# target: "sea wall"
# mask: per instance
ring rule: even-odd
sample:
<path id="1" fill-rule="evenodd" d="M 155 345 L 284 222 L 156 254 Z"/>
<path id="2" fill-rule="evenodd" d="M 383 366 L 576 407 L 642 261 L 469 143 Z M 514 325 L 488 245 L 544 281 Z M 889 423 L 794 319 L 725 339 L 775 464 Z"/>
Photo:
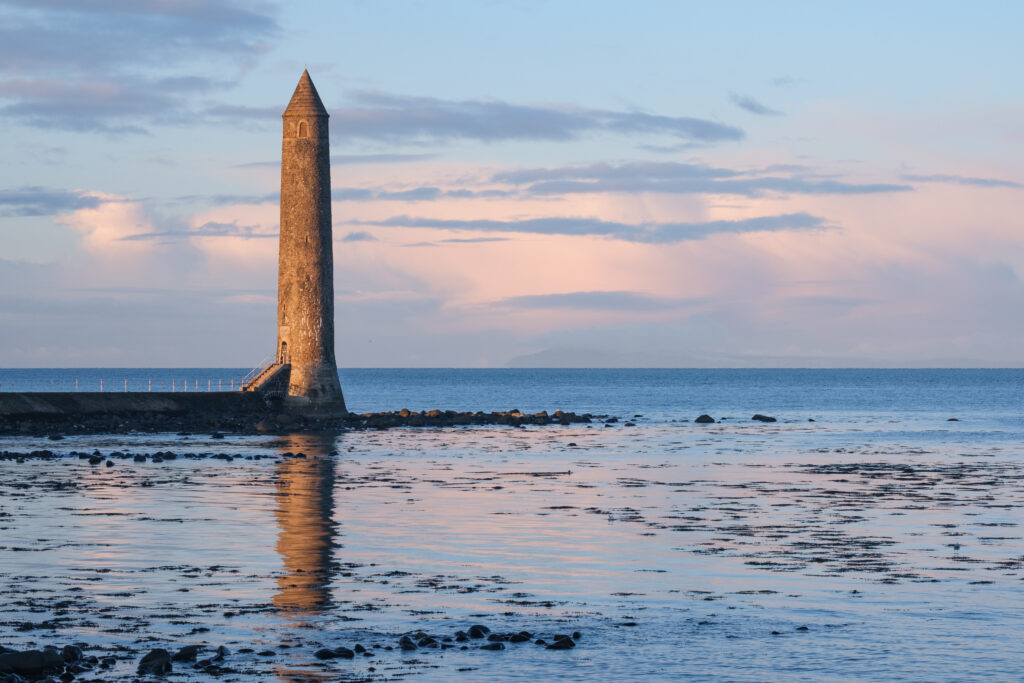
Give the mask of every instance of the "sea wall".
<path id="1" fill-rule="evenodd" d="M 356 429 L 384 429 L 396 427 L 454 427 L 491 425 L 522 426 L 565 425 L 590 422 L 597 419 L 609 425 L 618 422 L 618 418 L 560 411 L 525 414 L 518 411 L 490 412 L 461 412 L 438 409 L 420 412 L 407 411 L 328 415 L 300 410 L 281 401 L 267 400 L 259 392 L 210 392 L 184 393 L 114 392 L 108 393 L 10 392 L 0 394 L 0 435 L 51 435 L 54 439 L 66 434 L 151 432 L 266 433 L 284 434 L 297 432 Z"/>
<path id="2" fill-rule="evenodd" d="M 114 415 L 148 413 L 176 415 L 195 413 L 234 415 L 243 413 L 256 414 L 266 409 L 262 397 L 254 393 L 230 392 L 53 392 L 2 392 L 0 396 L 0 417 L 71 417 L 83 415 Z"/>

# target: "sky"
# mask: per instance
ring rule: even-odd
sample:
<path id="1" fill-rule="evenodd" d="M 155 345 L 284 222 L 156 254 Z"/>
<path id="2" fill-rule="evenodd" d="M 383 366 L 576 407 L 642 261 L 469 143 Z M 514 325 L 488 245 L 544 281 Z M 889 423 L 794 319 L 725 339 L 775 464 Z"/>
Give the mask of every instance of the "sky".
<path id="1" fill-rule="evenodd" d="M 0 0 L 0 365 L 8 367 L 253 367 L 274 350 L 281 114 L 306 67 L 331 115 L 337 357 L 343 367 L 1024 367 L 1024 66 L 1024 4 L 1013 2 L 730 2 L 466 1 Z"/>

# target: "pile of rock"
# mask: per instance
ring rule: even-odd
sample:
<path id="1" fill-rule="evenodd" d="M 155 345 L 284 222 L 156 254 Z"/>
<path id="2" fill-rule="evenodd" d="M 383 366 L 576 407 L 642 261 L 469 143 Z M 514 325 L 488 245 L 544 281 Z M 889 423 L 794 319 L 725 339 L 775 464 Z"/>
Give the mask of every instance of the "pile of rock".
<path id="1" fill-rule="evenodd" d="M 45 676 L 54 676 L 63 681 L 71 681 L 83 673 L 91 671 L 97 667 L 108 668 L 114 664 L 113 658 L 99 658 L 95 656 L 86 656 L 80 645 L 67 645 L 62 648 L 48 646 L 40 650 L 24 650 L 20 651 L 0 646 L 0 683 L 25 683 L 30 680 L 36 680 Z"/>

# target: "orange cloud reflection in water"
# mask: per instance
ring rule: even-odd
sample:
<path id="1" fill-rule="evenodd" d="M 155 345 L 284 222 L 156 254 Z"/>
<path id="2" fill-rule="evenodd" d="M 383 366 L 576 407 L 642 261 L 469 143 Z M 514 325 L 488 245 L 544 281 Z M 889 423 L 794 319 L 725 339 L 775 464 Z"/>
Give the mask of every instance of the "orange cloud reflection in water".
<path id="1" fill-rule="evenodd" d="M 279 529 L 276 548 L 283 561 L 285 573 L 278 579 L 278 592 L 273 599 L 273 604 L 285 613 L 297 616 L 315 614 L 329 607 L 332 556 L 336 526 L 333 521 L 335 470 L 333 457 L 336 435 L 297 435 L 285 437 L 281 444 L 282 453 L 303 454 L 307 457 L 285 457 L 277 466 L 276 517 Z"/>

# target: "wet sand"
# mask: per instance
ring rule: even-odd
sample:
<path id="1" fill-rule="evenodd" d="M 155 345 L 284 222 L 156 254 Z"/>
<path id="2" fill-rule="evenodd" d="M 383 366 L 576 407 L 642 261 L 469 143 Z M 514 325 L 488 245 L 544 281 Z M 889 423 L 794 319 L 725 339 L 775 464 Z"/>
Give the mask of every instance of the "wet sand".
<path id="1" fill-rule="evenodd" d="M 967 425 L 901 428 L 879 422 L 735 421 L 706 425 L 633 418 L 632 424 L 398 429 L 287 436 L 106 435 L 0 439 L 0 646 L 21 650 L 76 643 L 98 662 L 76 680 L 130 679 L 147 651 L 201 645 L 194 662 L 174 662 L 170 680 L 601 680 L 711 676 L 724 680 L 964 679 L 1016 675 L 1022 660 L 1015 643 L 1022 612 L 1024 468 L 1016 448 L 996 439 L 946 439 L 939 433 Z M 558 635 L 575 636 L 573 649 L 548 649 Z M 474 624 L 491 630 L 481 638 L 468 637 Z"/>

